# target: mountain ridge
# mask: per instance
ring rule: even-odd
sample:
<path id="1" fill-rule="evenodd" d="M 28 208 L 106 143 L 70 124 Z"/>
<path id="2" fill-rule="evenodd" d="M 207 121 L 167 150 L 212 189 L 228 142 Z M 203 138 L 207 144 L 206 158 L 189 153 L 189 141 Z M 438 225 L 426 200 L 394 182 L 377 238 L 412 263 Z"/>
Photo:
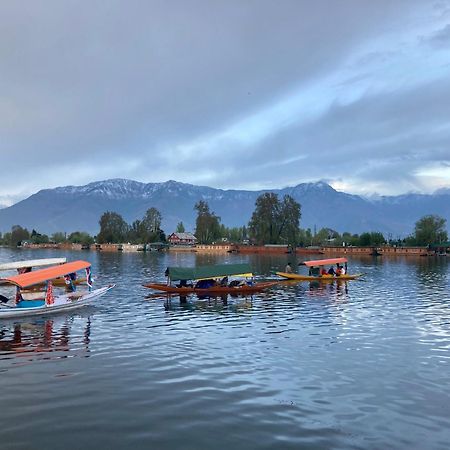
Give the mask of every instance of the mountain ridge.
<path id="1" fill-rule="evenodd" d="M 301 227 L 315 229 L 328 227 L 340 232 L 360 233 L 364 231 L 380 231 L 395 237 L 404 236 L 412 232 L 415 222 L 425 214 L 438 214 L 450 221 L 450 189 L 442 189 L 433 194 L 405 194 L 397 196 L 380 196 L 369 198 L 338 191 L 323 181 L 312 183 L 303 183 L 278 189 L 266 189 L 254 191 L 232 189 L 228 190 L 190 184 L 170 180 L 160 183 L 147 183 L 121 178 L 115 178 L 76 186 L 71 185 L 48 189 L 44 189 L 13 205 L 0 210 L 0 232 L 10 231 L 12 225 L 20 225 L 43 233 L 85 231 L 95 235 L 99 230 L 98 220 L 105 211 L 117 211 L 129 223 L 142 218 L 148 208 L 154 207 L 161 211 L 163 218 L 162 228 L 168 233 L 174 231 L 177 223 L 182 221 L 188 231 L 195 228 L 195 202 L 205 200 L 226 226 L 241 226 L 247 224 L 254 210 L 256 198 L 263 193 L 272 192 L 281 196 L 289 194 L 302 205 Z"/>

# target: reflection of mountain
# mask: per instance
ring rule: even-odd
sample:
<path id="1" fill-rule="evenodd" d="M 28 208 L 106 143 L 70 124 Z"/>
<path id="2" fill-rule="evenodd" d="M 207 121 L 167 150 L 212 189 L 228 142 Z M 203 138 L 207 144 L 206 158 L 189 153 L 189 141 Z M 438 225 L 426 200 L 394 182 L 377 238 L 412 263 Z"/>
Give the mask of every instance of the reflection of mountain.
<path id="1" fill-rule="evenodd" d="M 0 355 L 5 359 L 22 355 L 30 359 L 30 355 L 37 354 L 46 359 L 60 358 L 67 357 L 64 353 L 71 351 L 71 330 L 74 325 L 75 317 L 68 317 L 61 320 L 57 318 L 47 319 L 37 319 L 30 321 L 24 321 L 7 323 L 7 322 L 0 324 Z M 82 343 L 77 345 L 77 349 L 81 348 L 88 353 L 89 349 L 91 326 L 90 317 L 79 319 L 83 321 Z M 48 353 L 55 353 L 51 358 Z"/>
<path id="2" fill-rule="evenodd" d="M 0 210 L 0 232 L 9 231 L 12 226 L 17 224 L 46 233 L 81 230 L 96 234 L 98 230 L 98 222 L 102 213 L 108 210 L 120 213 L 128 223 L 141 219 L 148 208 L 154 207 L 161 211 L 163 218 L 163 229 L 168 233 L 174 231 L 177 224 L 182 220 L 187 230 L 194 230 L 196 216 L 193 205 L 200 200 L 205 200 L 226 226 L 241 226 L 247 224 L 255 207 L 256 198 L 265 191 L 224 190 L 169 181 L 164 183 L 140 183 L 132 180 L 116 179 L 91 183 L 85 186 L 70 186 L 43 190 L 12 206 Z M 450 190 L 441 190 L 432 195 L 413 194 L 369 199 L 336 191 L 325 182 L 299 184 L 295 186 L 271 191 L 281 196 L 289 194 L 302 205 L 301 228 L 327 227 L 343 232 L 381 231 L 385 233 L 392 233 L 394 238 L 411 232 L 417 219 L 427 214 L 438 214 L 450 221 Z"/>

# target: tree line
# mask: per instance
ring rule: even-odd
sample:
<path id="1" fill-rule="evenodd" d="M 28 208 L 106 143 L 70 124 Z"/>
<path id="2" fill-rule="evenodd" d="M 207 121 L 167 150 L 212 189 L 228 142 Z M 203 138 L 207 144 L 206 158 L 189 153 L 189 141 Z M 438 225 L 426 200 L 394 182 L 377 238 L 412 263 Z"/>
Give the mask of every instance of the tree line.
<path id="1" fill-rule="evenodd" d="M 330 228 L 323 228 L 318 231 L 300 228 L 301 205 L 287 194 L 281 199 L 275 193 L 264 193 L 257 198 L 254 211 L 248 224 L 240 227 L 227 227 L 221 223 L 221 218 L 211 211 L 207 202 L 202 199 L 193 206 L 197 214 L 194 234 L 200 244 L 209 244 L 224 240 L 235 243 L 268 244 L 282 244 L 297 247 L 333 245 L 366 246 L 394 245 L 401 246 L 424 246 L 446 242 L 448 238 L 446 227 L 446 219 L 436 215 L 427 215 L 417 221 L 413 233 L 407 237 L 402 239 L 384 235 L 380 231 L 365 232 L 361 234 L 354 234 L 347 232 L 341 234 Z M 158 210 L 152 207 L 146 211 L 143 218 L 128 224 L 119 213 L 108 211 L 103 213 L 99 221 L 100 230 L 96 237 L 78 230 L 68 235 L 59 231 L 49 236 L 39 233 L 35 230 L 30 231 L 18 225 L 13 226 L 10 232 L 0 235 L 0 244 L 15 246 L 24 241 L 38 244 L 52 242 L 58 243 L 65 242 L 84 244 L 101 243 L 121 243 L 126 242 L 137 244 L 166 241 L 166 235 L 161 228 L 162 216 Z M 179 221 L 175 232 L 185 232 L 184 224 Z"/>

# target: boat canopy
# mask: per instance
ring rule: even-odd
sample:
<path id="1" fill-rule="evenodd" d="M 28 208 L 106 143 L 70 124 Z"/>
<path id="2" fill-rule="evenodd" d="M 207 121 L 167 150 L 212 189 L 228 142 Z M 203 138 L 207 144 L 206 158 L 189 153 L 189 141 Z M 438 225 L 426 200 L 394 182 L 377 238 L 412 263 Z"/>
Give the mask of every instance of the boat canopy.
<path id="1" fill-rule="evenodd" d="M 64 264 L 59 265 L 22 274 L 0 279 L 0 284 L 13 284 L 21 288 L 25 288 L 46 282 L 53 279 L 65 276 L 83 269 L 89 268 L 92 265 L 88 262 L 79 260 Z"/>
<path id="2" fill-rule="evenodd" d="M 307 266 L 307 267 L 318 266 L 331 265 L 341 263 L 346 263 L 348 262 L 347 258 L 341 258 L 335 258 L 318 260 L 306 261 L 303 264 Z"/>
<path id="3" fill-rule="evenodd" d="M 45 258 L 47 259 L 42 259 L 19 261 L 11 262 L 0 264 L 0 271 L 28 268 L 29 267 L 39 267 L 66 263 L 67 259 L 65 258 Z"/>
<path id="4" fill-rule="evenodd" d="M 196 280 L 214 278 L 226 276 L 238 276 L 236 275 L 251 277 L 252 273 L 250 266 L 247 264 L 228 264 L 224 265 L 204 266 L 199 266 L 191 268 L 179 267 L 168 267 L 166 273 L 172 281 L 187 280 Z"/>

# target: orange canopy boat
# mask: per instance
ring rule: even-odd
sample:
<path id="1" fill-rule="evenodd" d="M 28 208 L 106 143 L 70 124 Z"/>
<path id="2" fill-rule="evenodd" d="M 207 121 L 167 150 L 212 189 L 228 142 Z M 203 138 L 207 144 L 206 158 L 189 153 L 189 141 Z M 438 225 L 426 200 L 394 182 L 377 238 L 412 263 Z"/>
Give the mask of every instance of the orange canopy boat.
<path id="1" fill-rule="evenodd" d="M 276 272 L 277 275 L 290 280 L 305 281 L 347 281 L 356 279 L 363 275 L 362 273 L 354 274 L 348 274 L 347 269 L 347 258 L 342 257 L 338 258 L 334 258 L 304 261 L 298 265 L 304 265 L 310 268 L 309 274 L 307 275 L 283 272 Z M 336 274 L 334 273 L 320 274 L 319 268 L 325 266 L 334 265 L 335 264 L 339 267 L 340 263 L 345 265 L 345 273 Z"/>
<path id="2" fill-rule="evenodd" d="M 75 309 L 86 305 L 93 299 L 102 295 L 115 286 L 111 285 L 92 291 L 91 264 L 85 261 L 75 261 L 69 263 L 57 265 L 43 269 L 12 276 L 0 279 L 0 287 L 15 287 L 15 294 L 12 299 L 0 294 L 0 319 L 5 318 L 48 314 L 48 313 Z M 78 291 L 75 286 L 76 272 L 85 269 L 88 289 L 84 291 Z M 58 279 L 63 279 L 66 286 L 62 293 L 55 293 L 53 282 Z M 46 288 L 36 290 L 36 286 Z"/>

